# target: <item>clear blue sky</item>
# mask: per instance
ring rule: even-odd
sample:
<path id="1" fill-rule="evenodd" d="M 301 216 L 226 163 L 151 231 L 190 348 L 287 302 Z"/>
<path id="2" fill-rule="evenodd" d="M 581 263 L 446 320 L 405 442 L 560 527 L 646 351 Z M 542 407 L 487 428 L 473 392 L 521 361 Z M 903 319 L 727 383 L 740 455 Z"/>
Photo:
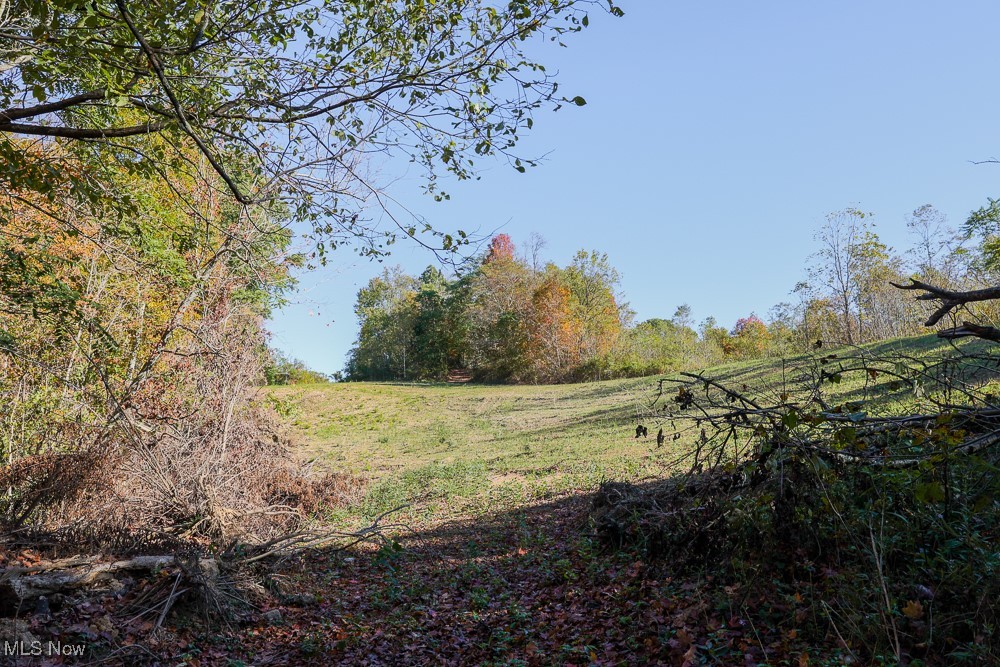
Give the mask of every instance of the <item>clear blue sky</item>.
<path id="1" fill-rule="evenodd" d="M 621 0 L 626 16 L 619 20 L 593 12 L 589 29 L 569 41 L 569 48 L 541 51 L 540 60 L 559 69 L 563 93 L 585 96 L 588 106 L 539 115 L 521 153 L 548 156 L 543 165 L 521 175 L 500 162 L 487 167 L 481 181 L 449 184 L 452 200 L 441 204 L 419 194 L 419 181 L 403 172 L 386 174 L 398 199 L 442 230 L 501 229 L 519 243 L 535 230 L 547 238 L 546 258 L 564 265 L 580 247 L 605 250 L 623 277 L 623 291 L 640 319 L 671 316 L 679 303 L 691 304 L 696 321 L 713 314 L 726 327 L 752 310 L 764 316 L 803 276 L 806 257 L 813 251 L 813 231 L 827 213 L 852 205 L 873 212 L 881 238 L 897 248 L 906 246 L 905 216 L 918 206 L 931 202 L 957 226 L 989 196 L 1000 196 L 1000 165 L 975 165 L 971 162 L 999 156 L 996 26 L 1000 25 L 1000 2 L 680 2 Z M 273 345 L 325 373 L 341 369 L 358 327 L 351 310 L 357 290 L 384 267 L 339 249 L 328 267 L 302 276 L 300 292 L 270 323 Z M 428 252 L 401 244 L 387 262 L 417 273 L 435 260 Z"/>

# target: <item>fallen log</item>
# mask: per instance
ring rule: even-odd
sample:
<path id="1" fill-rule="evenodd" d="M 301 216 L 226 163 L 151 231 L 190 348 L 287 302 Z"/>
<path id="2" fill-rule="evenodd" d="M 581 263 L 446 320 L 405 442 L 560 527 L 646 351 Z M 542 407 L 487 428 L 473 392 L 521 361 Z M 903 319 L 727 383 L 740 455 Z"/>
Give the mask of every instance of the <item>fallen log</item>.
<path id="1" fill-rule="evenodd" d="M 169 555 L 157 556 L 139 556 L 124 560 L 100 562 L 95 558 L 71 559 L 46 563 L 32 567 L 10 567 L 0 570 L 0 615 L 8 615 L 17 611 L 34 607 L 31 603 L 44 596 L 74 593 L 82 589 L 103 588 L 113 588 L 121 585 L 120 578 L 140 574 L 150 574 L 166 568 L 183 566 L 176 556 Z M 218 576 L 218 566 L 212 558 L 197 560 L 190 574 L 203 582 L 210 582 Z"/>

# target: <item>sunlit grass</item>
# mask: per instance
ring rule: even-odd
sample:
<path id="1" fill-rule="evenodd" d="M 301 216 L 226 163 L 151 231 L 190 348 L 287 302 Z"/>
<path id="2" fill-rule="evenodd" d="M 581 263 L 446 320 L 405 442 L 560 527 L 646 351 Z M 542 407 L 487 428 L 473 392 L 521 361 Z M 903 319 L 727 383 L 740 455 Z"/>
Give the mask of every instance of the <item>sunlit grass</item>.
<path id="1" fill-rule="evenodd" d="M 273 401 L 289 423 L 298 452 L 322 467 L 367 478 L 369 487 L 361 505 L 336 512 L 337 519 L 364 521 L 403 504 L 410 504 L 409 517 L 437 518 L 505 509 L 574 491 L 592 491 L 606 479 L 635 481 L 669 473 L 673 462 L 692 445 L 687 436 L 656 447 L 655 433 L 662 426 L 670 433 L 669 421 L 660 413 L 650 414 L 649 405 L 657 390 L 657 377 L 549 386 L 507 386 L 385 383 L 353 383 L 283 387 L 269 390 Z M 823 350 L 793 358 L 733 363 L 707 370 L 705 374 L 764 399 L 774 400 L 802 383 L 804 376 L 821 368 L 834 372 L 852 350 Z M 862 402 L 869 411 L 905 413 L 919 410 L 922 402 L 909 385 L 889 382 L 889 378 L 867 378 L 865 373 L 844 374 L 840 382 L 823 384 L 829 402 Z M 863 350 L 925 361 L 948 352 L 950 346 L 930 335 L 867 346 Z M 634 438 L 639 419 L 648 427 L 650 438 Z M 819 365 L 818 358 L 832 354 L 837 357 Z"/>

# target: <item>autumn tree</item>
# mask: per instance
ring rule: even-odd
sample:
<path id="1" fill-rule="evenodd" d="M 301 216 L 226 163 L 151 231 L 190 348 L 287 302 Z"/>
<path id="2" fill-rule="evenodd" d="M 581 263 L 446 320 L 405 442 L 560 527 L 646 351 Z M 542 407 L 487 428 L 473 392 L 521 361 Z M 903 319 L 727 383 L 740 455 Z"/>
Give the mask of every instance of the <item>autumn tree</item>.
<path id="1" fill-rule="evenodd" d="M 529 359 L 533 376 L 541 381 L 551 381 L 560 379 L 581 361 L 577 344 L 582 324 L 573 314 L 570 289 L 560 278 L 557 272 L 550 272 L 532 294 L 529 324 Z"/>
<path id="2" fill-rule="evenodd" d="M 531 306 L 535 277 L 528 267 L 516 257 L 514 246 L 507 235 L 502 234 L 493 238 L 489 248 L 479 267 L 470 278 L 469 287 L 470 352 L 473 365 L 481 369 L 487 378 L 493 380 L 522 380 L 528 369 L 527 352 Z"/>
<path id="3" fill-rule="evenodd" d="M 479 380 L 509 382 L 561 382 L 644 375 L 707 366 L 729 357 L 757 358 L 792 345 L 794 321 L 791 310 L 771 328 L 754 315 L 739 321 L 731 332 L 709 317 L 697 333 L 692 327 L 691 308 L 685 304 L 677 308 L 672 319 L 653 318 L 632 326 L 632 313 L 618 296 L 619 276 L 606 253 L 580 250 L 566 268 L 549 262 L 541 272 L 532 269 L 530 252 L 519 254 L 512 239 L 504 233 L 492 238 L 472 269 L 449 278 L 431 266 L 417 278 L 405 276 L 397 269 L 373 280 L 359 295 L 357 310 L 362 327 L 347 370 L 352 380 L 402 378 L 404 358 L 408 379 L 441 379 L 454 369 L 470 369 Z M 399 287 L 395 291 L 385 288 L 390 283 Z M 406 350 L 405 356 L 391 350 Z"/>
<path id="4" fill-rule="evenodd" d="M 105 524 L 121 531 L 142 528 L 171 531 L 184 522 L 200 537 L 231 538 L 238 532 L 274 529 L 250 518 L 238 529 L 232 517 L 263 516 L 271 501 L 259 475 L 263 459 L 275 474 L 285 466 L 262 413 L 250 398 L 263 376 L 264 348 L 263 320 L 291 284 L 288 271 L 295 259 L 285 253 L 290 237 L 281 220 L 216 197 L 218 183 L 210 170 L 199 178 L 180 170 L 164 180 L 119 174 L 129 185 L 136 216 L 127 220 L 97 218 L 60 187 L 36 207 L 39 195 L 28 191 L 0 193 L 0 207 L 10 215 L 0 234 L 0 253 L 8 262 L 0 266 L 0 396 L 7 408 L 0 416 L 1 485 L 0 524 L 7 527 Z M 243 482 L 233 488 L 233 466 L 240 468 Z M 32 270 L 15 273 L 18 264 Z"/>
<path id="5" fill-rule="evenodd" d="M 510 236 L 502 233 L 494 236 L 490 241 L 483 261 L 483 265 L 488 265 L 496 263 L 502 263 L 515 261 L 516 248 Z"/>
<path id="6" fill-rule="evenodd" d="M 611 351 L 631 314 L 626 305 L 619 303 L 616 294 L 620 280 L 617 270 L 612 266 L 605 252 L 579 250 L 568 267 L 563 270 L 563 278 L 570 291 L 573 314 L 581 324 L 577 341 L 580 356 L 584 358 L 598 357 Z"/>
<path id="7" fill-rule="evenodd" d="M 755 314 L 751 313 L 749 316 L 738 319 L 730 333 L 730 337 L 725 348 L 728 354 L 742 358 L 758 358 L 764 355 L 771 340 L 771 335 L 766 324 Z"/>

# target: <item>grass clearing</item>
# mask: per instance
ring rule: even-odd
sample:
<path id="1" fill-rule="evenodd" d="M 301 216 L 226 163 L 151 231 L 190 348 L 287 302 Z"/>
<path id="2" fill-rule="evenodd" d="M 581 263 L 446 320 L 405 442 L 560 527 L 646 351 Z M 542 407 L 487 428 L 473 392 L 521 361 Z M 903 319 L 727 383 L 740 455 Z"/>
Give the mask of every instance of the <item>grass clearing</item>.
<path id="1" fill-rule="evenodd" d="M 630 477 L 661 473 L 670 448 L 656 451 L 654 440 L 633 438 L 636 421 L 650 395 L 650 379 L 634 379 L 586 385 L 534 386 L 507 386 L 359 383 L 280 388 L 271 393 L 294 416 L 293 429 L 303 455 L 328 468 L 368 478 L 371 484 L 360 514 L 365 519 L 399 504 L 415 501 L 460 510 L 542 498 L 564 491 L 592 488 L 605 477 Z"/>
<path id="2" fill-rule="evenodd" d="M 437 383 L 351 383 L 281 387 L 269 390 L 269 396 L 289 422 L 300 453 L 320 466 L 365 478 L 369 485 L 361 506 L 337 510 L 332 518 L 358 524 L 405 503 L 412 505 L 403 516 L 407 519 L 438 520 L 513 508 L 571 492 L 591 492 L 605 479 L 637 481 L 669 474 L 678 456 L 689 450 L 693 442 L 688 435 L 657 448 L 655 440 L 659 427 L 672 434 L 672 426 L 664 413 L 650 414 L 649 406 L 656 393 L 658 376 L 590 383 L 540 386 L 452 385 Z M 805 374 L 835 371 L 854 350 L 842 348 L 787 359 L 732 363 L 707 370 L 706 375 L 772 398 L 799 386 Z M 823 383 L 830 402 L 863 402 L 867 411 L 903 413 L 920 409 L 921 399 L 912 386 L 886 377 L 866 378 L 864 373 L 852 373 L 836 383 Z M 951 350 L 952 346 L 931 335 L 881 343 L 857 348 L 865 354 L 895 357 L 908 366 L 934 361 Z M 640 420 L 649 430 L 649 438 L 635 438 L 635 427 Z M 830 355 L 836 357 L 820 364 L 819 358 Z"/>

